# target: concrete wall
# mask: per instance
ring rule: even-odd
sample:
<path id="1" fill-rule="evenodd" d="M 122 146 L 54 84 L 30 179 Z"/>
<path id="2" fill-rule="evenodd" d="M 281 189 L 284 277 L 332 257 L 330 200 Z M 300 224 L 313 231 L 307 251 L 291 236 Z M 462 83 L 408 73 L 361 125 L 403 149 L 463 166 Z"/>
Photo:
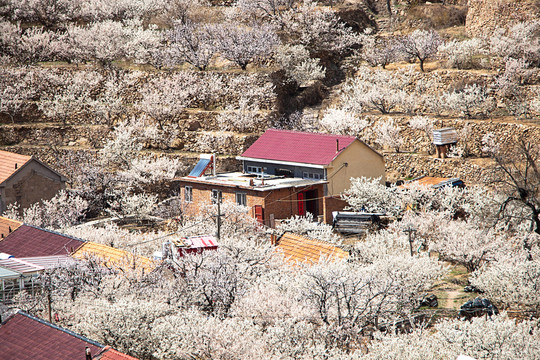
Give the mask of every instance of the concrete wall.
<path id="1" fill-rule="evenodd" d="M 55 196 L 60 189 L 65 189 L 65 182 L 61 181 L 61 177 L 57 174 L 45 167 L 35 160 L 31 160 L 27 164 L 22 167 L 14 176 L 5 182 L 5 186 L 1 189 L 0 212 L 4 211 L 7 206 L 16 202 L 21 205 L 21 210 L 28 207 L 32 204 L 44 200 L 48 200 Z"/>
<path id="2" fill-rule="evenodd" d="M 356 140 L 347 147 L 330 165 L 327 170 L 328 192 L 328 196 L 336 196 L 350 188 L 350 178 L 363 176 L 370 178 L 382 177 L 381 182 L 385 182 L 385 165 L 384 158 L 361 141 Z M 343 166 L 344 162 L 349 165 Z"/>

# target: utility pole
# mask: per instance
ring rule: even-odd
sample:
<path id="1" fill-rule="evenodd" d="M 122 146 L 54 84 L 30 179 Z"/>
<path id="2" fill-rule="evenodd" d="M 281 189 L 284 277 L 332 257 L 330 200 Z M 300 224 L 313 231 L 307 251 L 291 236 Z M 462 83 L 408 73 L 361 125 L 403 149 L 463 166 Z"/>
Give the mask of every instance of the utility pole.
<path id="1" fill-rule="evenodd" d="M 221 212 L 220 208 L 221 198 L 218 193 L 217 200 L 217 235 L 216 233 L 217 240 L 220 240 L 221 230 Z"/>
<path id="2" fill-rule="evenodd" d="M 51 324 L 52 322 L 52 300 L 50 288 L 47 292 L 47 296 L 48 310 L 48 320 Z"/>
<path id="3" fill-rule="evenodd" d="M 413 256 L 413 249 L 412 244 L 414 240 L 412 235 L 416 233 L 417 229 L 415 229 L 410 225 L 405 229 L 403 231 L 408 234 L 408 239 L 410 247 L 410 254 L 412 258 Z"/>

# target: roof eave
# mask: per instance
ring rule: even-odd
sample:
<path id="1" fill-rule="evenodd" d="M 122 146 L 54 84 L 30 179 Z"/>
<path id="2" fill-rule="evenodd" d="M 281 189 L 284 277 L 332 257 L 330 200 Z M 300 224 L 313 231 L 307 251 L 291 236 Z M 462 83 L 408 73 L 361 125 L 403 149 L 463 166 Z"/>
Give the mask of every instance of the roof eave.
<path id="1" fill-rule="evenodd" d="M 319 169 L 323 169 L 328 167 L 329 163 L 327 164 L 316 164 L 306 163 L 294 162 L 278 160 L 266 159 L 241 156 L 237 156 L 236 158 L 237 160 L 246 161 L 254 161 L 258 162 L 271 163 L 285 165 L 298 166 L 315 168 Z"/>

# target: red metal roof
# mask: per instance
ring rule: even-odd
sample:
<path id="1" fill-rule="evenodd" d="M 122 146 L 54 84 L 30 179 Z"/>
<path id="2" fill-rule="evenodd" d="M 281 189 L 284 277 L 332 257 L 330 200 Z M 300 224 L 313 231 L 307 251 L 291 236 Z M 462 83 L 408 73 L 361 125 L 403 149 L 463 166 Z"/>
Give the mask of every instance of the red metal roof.
<path id="1" fill-rule="evenodd" d="M 34 360 L 65 360 L 84 359 L 86 346 L 90 349 L 92 354 L 96 354 L 100 352 L 103 346 L 91 340 L 43 320 L 34 317 L 22 312 L 18 312 L 0 326 L 0 359 Z"/>
<path id="2" fill-rule="evenodd" d="M 327 165 L 348 146 L 357 138 L 353 136 L 347 136 L 317 133 L 311 133 L 295 131 L 272 129 L 268 129 L 258 140 L 241 155 L 243 157 L 301 163 L 320 165 Z M 337 149 L 338 143 L 339 141 L 339 152 Z"/>
<path id="3" fill-rule="evenodd" d="M 184 241 L 190 248 L 196 248 L 217 247 L 218 245 L 216 240 L 213 236 L 209 235 L 206 235 L 204 236 L 198 236 L 186 238 Z"/>
<path id="4" fill-rule="evenodd" d="M 2 183 L 31 159 L 31 156 L 23 155 L 18 154 L 10 152 L 0 150 L 0 184 Z"/>
<path id="5" fill-rule="evenodd" d="M 61 255 L 69 255 L 85 243 L 84 241 L 55 232 L 24 224 L 18 228 L 7 236 L 4 240 L 0 241 L 0 251 L 14 256 L 20 258 Z"/>

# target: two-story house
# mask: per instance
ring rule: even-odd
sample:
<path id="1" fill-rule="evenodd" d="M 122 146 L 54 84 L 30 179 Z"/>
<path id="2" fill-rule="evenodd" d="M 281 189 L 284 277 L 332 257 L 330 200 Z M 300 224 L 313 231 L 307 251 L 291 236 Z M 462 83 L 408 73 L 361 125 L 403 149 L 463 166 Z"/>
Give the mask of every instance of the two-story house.
<path id="1" fill-rule="evenodd" d="M 350 177 L 361 177 L 374 178 L 381 177 L 381 181 L 385 182 L 385 165 L 383 156 L 356 137 L 348 136 L 272 129 L 268 129 L 265 133 L 248 148 L 241 156 L 236 158 L 243 162 L 242 170 L 246 173 L 273 175 L 327 181 L 324 196 L 337 196 L 350 187 Z"/>
<path id="2" fill-rule="evenodd" d="M 249 148 L 238 159 L 242 161 L 242 172 L 215 174 L 206 175 L 207 170 L 215 169 L 215 156 L 203 156 L 190 175 L 174 180 L 186 204 L 185 213 L 193 215 L 199 213 L 203 207 L 225 200 L 249 207 L 252 212 L 252 216 L 262 223 L 273 226 L 275 220 L 285 219 L 295 215 L 303 216 L 309 212 L 316 217 L 321 216 L 325 222 L 331 221 L 331 211 L 343 210 L 345 204 L 338 195 L 350 187 L 350 177 L 379 177 L 384 181 L 384 160 L 382 156 L 356 137 L 336 135 L 269 129 Z"/>

